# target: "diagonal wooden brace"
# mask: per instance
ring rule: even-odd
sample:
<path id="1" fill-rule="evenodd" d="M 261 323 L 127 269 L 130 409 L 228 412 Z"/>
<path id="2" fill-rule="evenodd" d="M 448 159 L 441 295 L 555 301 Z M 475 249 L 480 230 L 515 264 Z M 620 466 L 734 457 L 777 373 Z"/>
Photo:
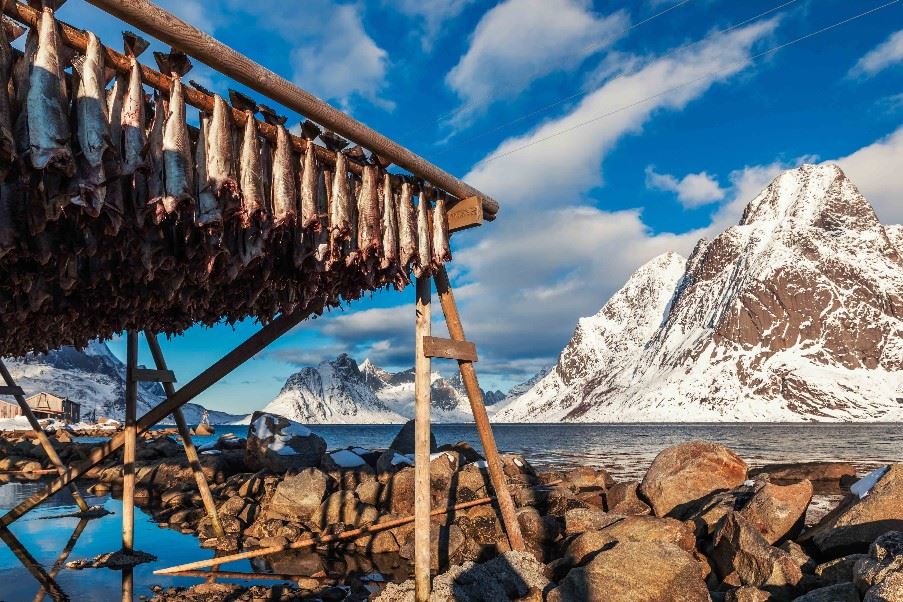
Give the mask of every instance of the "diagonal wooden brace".
<path id="1" fill-rule="evenodd" d="M 137 424 L 138 435 L 144 432 L 177 409 L 190 401 L 263 349 L 270 343 L 287 332 L 309 315 L 309 312 L 298 311 L 294 313 L 279 316 L 178 390 L 173 395 L 141 417 Z M 68 485 L 123 446 L 125 438 L 124 433 L 118 433 L 108 441 L 94 448 L 83 463 L 70 467 L 42 491 L 36 493 L 13 508 L 0 518 L 0 526 L 7 526 L 52 495 Z"/>
<path id="2" fill-rule="evenodd" d="M 205 509 L 211 521 L 211 525 L 217 538 L 225 538 L 225 532 L 219 518 L 215 503 L 200 461 L 198 453 L 191 436 L 191 432 L 184 417 L 181 408 L 176 408 L 172 414 L 180 434 L 189 464 L 192 469 Z M 156 335 L 149 330 L 145 330 L 145 335 L 158 372 L 172 375 L 172 371 L 168 369 Z M 174 375 L 170 380 L 161 381 L 168 398 L 172 397 L 177 393 L 172 383 L 175 381 Z"/>
<path id="3" fill-rule="evenodd" d="M 469 398 L 475 422 L 486 458 L 490 479 L 495 490 L 501 515 L 511 548 L 518 551 L 526 551 L 516 512 L 516 508 L 510 494 L 483 400 L 473 363 L 465 359 L 458 359 L 459 370 Z M 453 340 L 462 342 L 466 340 L 462 323 L 446 270 L 441 266 L 434 275 L 435 284 L 450 335 Z"/>
<path id="4" fill-rule="evenodd" d="M 4 363 L 0 358 L 0 374 L 6 384 L 4 388 L 10 390 L 10 394 L 14 396 L 21 411 L 28 421 L 49 459 L 60 475 L 66 473 L 66 468 L 46 434 L 41 427 L 31 408 L 28 404 L 20 387 L 18 387 Z M 86 512 L 89 508 L 74 482 L 67 484 L 74 500 L 82 512 Z"/>

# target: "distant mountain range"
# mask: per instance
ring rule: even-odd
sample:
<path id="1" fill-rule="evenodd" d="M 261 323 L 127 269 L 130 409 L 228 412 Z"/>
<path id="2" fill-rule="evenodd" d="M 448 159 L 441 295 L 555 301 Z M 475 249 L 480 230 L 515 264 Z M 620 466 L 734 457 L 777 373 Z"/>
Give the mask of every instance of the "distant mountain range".
<path id="1" fill-rule="evenodd" d="M 93 341 L 85 350 L 79 351 L 71 347 L 66 347 L 43 354 L 30 354 L 24 358 L 3 359 L 16 381 L 28 395 L 44 391 L 68 398 L 81 404 L 81 414 L 83 421 L 95 411 L 97 416 L 124 420 L 125 364 L 113 354 L 105 343 Z M 139 383 L 137 410 L 139 417 L 161 402 L 166 396 L 160 383 Z M 201 405 L 190 403 L 182 407 L 188 424 L 198 424 L 205 409 Z M 209 421 L 215 424 L 229 423 L 238 420 L 243 416 L 210 410 Z M 168 416 L 164 423 L 172 423 L 172 419 Z"/>
<path id="2" fill-rule="evenodd" d="M 596 315 L 581 320 L 555 367 L 526 391 L 510 397 L 493 419 L 507 422 L 756 421 L 903 421 L 903 227 L 882 225 L 870 204 L 836 165 L 805 165 L 781 174 L 747 206 L 740 223 L 711 240 L 700 240 L 688 260 L 671 252 L 642 265 Z"/>

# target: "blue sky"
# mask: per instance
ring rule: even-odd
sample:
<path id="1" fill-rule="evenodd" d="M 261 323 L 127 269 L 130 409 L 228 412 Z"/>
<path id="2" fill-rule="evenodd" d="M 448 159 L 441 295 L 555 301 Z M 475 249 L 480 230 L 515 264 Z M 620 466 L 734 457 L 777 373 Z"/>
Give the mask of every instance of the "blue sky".
<path id="1" fill-rule="evenodd" d="M 746 203 L 780 171 L 804 161 L 839 161 L 888 224 L 903 222 L 903 1 L 805 39 L 798 39 L 884 4 L 888 1 L 797 0 L 591 2 L 587 0 L 413 0 L 344 2 L 339 0 L 239 1 L 166 0 L 159 3 L 249 56 L 499 199 L 502 209 L 497 222 L 454 236 L 452 273 L 469 336 L 480 349 L 482 384 L 505 389 L 555 361 L 579 317 L 595 313 L 640 264 L 669 249 L 688 255 L 696 241 L 736 223 Z M 239 413 L 268 403 L 293 371 L 345 351 L 389 368 L 407 368 L 413 363 L 413 289 L 401 293 L 383 292 L 302 325 L 198 399 L 210 407 Z M 183 383 L 256 329 L 249 323 L 195 330 L 164 344 L 170 365 Z M 72 0 L 59 13 L 117 48 L 122 25 L 81 0 Z M 190 76 L 219 92 L 237 86 L 200 64 Z M 121 357 L 124 344 L 116 339 L 110 346 Z M 434 333 L 445 328 L 436 318 Z"/>

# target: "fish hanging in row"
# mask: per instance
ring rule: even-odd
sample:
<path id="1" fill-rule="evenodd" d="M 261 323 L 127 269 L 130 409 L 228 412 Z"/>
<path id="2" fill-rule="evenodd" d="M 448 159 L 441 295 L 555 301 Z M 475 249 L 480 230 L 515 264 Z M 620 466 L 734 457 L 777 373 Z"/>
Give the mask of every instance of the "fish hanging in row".
<path id="1" fill-rule="evenodd" d="M 163 126 L 162 151 L 163 183 L 163 195 L 149 199 L 151 203 L 159 203 L 157 214 L 157 222 L 181 209 L 191 209 L 193 204 L 193 191 L 194 171 L 191 146 L 186 119 L 186 106 L 183 85 L 181 79 L 192 67 L 189 58 L 182 53 L 174 51 L 168 54 L 154 53 L 161 71 L 172 78 L 168 109 Z"/>

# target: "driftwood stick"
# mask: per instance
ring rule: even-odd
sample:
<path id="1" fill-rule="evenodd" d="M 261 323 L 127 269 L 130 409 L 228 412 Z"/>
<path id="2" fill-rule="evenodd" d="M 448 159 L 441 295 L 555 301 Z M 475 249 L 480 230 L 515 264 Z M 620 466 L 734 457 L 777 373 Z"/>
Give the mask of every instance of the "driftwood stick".
<path id="1" fill-rule="evenodd" d="M 477 378 L 473 363 L 466 360 L 458 360 L 459 370 L 469 398 L 475 422 L 484 452 L 491 481 L 496 493 L 503 522 L 512 549 L 522 551 L 526 550 L 516 513 L 516 508 L 507 487 L 506 480 Z M 443 265 L 435 273 L 436 286 L 442 308 L 451 338 L 456 341 L 466 341 L 462 322 L 450 284 L 446 269 Z"/>
<path id="2" fill-rule="evenodd" d="M 173 411 L 173 416 L 180 434 L 189 464 L 192 470 L 207 514 L 211 520 L 211 525 L 216 537 L 225 537 L 225 532 L 220 521 L 214 500 L 200 462 L 199 455 L 192 439 L 190 430 L 180 407 Z M 157 369 L 163 371 L 168 370 L 160 345 L 155 334 L 146 330 L 145 337 L 147 341 Z M 163 387 L 168 397 L 174 396 L 176 391 L 171 382 L 162 382 Z"/>
<path id="3" fill-rule="evenodd" d="M 219 360 L 142 417 L 137 424 L 138 435 L 143 433 L 178 408 L 192 400 L 303 320 L 309 313 L 300 311 L 282 315 L 272 321 Z M 120 432 L 104 443 L 94 448 L 84 462 L 70 467 L 42 491 L 36 493 L 13 508 L 0 518 L 0 526 L 7 526 L 30 510 L 101 462 L 123 446 L 125 438 L 124 432 Z"/>
<path id="4" fill-rule="evenodd" d="M 31 408 L 23 395 L 16 394 L 14 397 L 22 413 L 26 417 L 48 458 L 55 467 L 55 472 L 62 474 L 66 473 L 66 468 L 46 434 L 41 427 Z M 88 506 L 75 484 L 70 482 L 68 486 L 72 496 L 82 513 L 88 510 Z M 14 387 L 16 384 L 1 358 L 0 360 L 0 374 L 7 386 Z"/>
<path id="5" fill-rule="evenodd" d="M 430 452 L 431 359 L 425 354 L 425 339 L 431 335 L 431 277 L 423 276 L 416 279 L 415 358 L 415 552 L 415 602 L 425 602 L 429 600 L 431 588 L 430 573 L 431 558 L 430 531 Z"/>

